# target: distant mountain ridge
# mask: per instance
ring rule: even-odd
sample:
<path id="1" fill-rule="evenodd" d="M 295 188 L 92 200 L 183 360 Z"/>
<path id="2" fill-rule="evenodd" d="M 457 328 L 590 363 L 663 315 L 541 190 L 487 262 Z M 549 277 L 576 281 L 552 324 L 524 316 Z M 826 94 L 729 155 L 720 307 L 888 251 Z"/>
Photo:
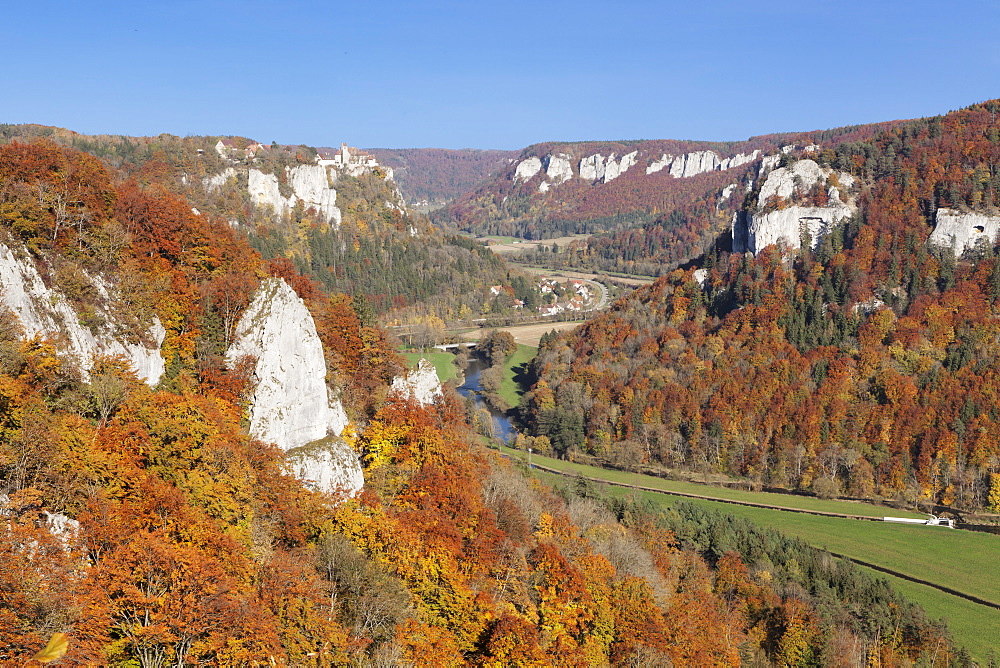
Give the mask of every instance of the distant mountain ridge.
<path id="1" fill-rule="evenodd" d="M 500 150 L 420 148 L 400 149 L 371 148 L 366 150 L 377 158 L 379 162 L 393 169 L 396 182 L 409 203 L 419 203 L 425 200 L 431 205 L 446 203 L 472 190 L 494 173 L 506 167 L 521 152 Z"/>
<path id="2" fill-rule="evenodd" d="M 893 121 L 821 131 L 770 134 L 732 142 L 669 140 L 550 142 L 531 145 L 483 184 L 432 215 L 435 222 L 477 234 L 509 235 L 540 240 L 572 234 L 600 235 L 594 248 L 608 253 L 607 262 L 590 268 L 630 270 L 614 261 L 631 253 L 631 262 L 676 264 L 701 253 L 716 237 L 731 227 L 734 215 L 758 175 L 773 168 L 789 152 L 832 150 L 842 144 L 864 140 L 903 121 Z"/>

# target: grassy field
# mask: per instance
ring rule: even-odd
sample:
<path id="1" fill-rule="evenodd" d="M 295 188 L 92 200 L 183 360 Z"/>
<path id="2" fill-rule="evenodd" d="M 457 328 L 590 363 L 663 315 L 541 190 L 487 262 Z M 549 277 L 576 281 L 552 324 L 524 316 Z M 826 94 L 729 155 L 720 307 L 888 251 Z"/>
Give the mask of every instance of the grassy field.
<path id="1" fill-rule="evenodd" d="M 438 377 L 442 383 L 457 377 L 458 372 L 453 362 L 455 355 L 448 352 L 420 353 L 408 353 L 404 352 L 400 354 L 409 361 L 411 368 L 415 368 L 420 359 L 424 358 L 434 364 Z"/>
<path id="2" fill-rule="evenodd" d="M 863 569 L 877 577 L 885 578 L 898 591 L 911 601 L 922 606 L 930 618 L 946 620 L 957 644 L 965 647 L 975 659 L 982 663 L 987 660 L 990 650 L 996 650 L 1000 636 L 1000 612 L 988 610 L 979 605 L 926 586 L 862 567 Z"/>
<path id="3" fill-rule="evenodd" d="M 662 490 L 707 496 L 731 500 L 796 508 L 807 510 L 874 517 L 891 516 L 925 518 L 927 515 L 856 502 L 820 499 L 815 497 L 740 490 L 681 481 L 667 480 L 651 476 L 606 469 L 534 455 L 534 462 L 554 469 L 615 482 L 639 485 Z M 508 448 L 507 453 L 523 457 L 525 453 Z"/>
<path id="4" fill-rule="evenodd" d="M 526 377 L 527 365 L 536 353 L 538 348 L 518 343 L 517 351 L 511 355 L 506 364 L 499 394 L 510 406 L 515 407 L 520 404 L 521 398 L 527 389 L 526 384 Z"/>
<path id="5" fill-rule="evenodd" d="M 1000 552 L 1000 537 L 988 534 L 934 527 L 911 526 L 818 516 L 742 506 L 719 502 L 672 497 L 652 492 L 637 492 L 614 486 L 605 486 L 608 495 L 636 494 L 659 505 L 668 505 L 683 500 L 726 513 L 746 518 L 758 525 L 773 528 L 812 545 L 995 602 L 1000 602 L 1000 573 L 996 567 Z M 891 576 L 879 574 L 889 579 L 905 595 L 925 608 L 931 617 L 946 619 L 958 643 L 966 647 L 977 659 L 984 660 L 1000 635 L 1000 611 L 968 601 L 936 589 Z M 806 507 L 814 502 L 824 504 L 818 508 L 830 512 L 846 512 L 838 506 L 850 506 L 850 514 L 867 515 L 862 504 L 728 490 L 585 467 L 582 474 L 652 487 L 661 485 L 681 491 L 728 498 L 736 494 L 757 503 L 772 503 L 775 497 L 784 502 L 776 505 Z M 539 476 L 553 483 L 566 479 L 562 476 L 537 472 Z M 554 460 L 539 457 L 533 461 L 546 466 Z M 871 505 L 872 513 L 876 515 L 884 510 Z M 904 515 L 898 511 L 892 511 L 893 515 Z M 564 469 L 567 462 L 558 462 Z"/>

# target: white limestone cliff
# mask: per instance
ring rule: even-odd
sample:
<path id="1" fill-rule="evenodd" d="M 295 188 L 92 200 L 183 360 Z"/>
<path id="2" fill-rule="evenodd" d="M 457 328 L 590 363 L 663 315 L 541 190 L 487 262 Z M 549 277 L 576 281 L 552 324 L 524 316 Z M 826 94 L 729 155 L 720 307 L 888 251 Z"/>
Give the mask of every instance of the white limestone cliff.
<path id="1" fill-rule="evenodd" d="M 825 170 L 812 160 L 804 159 L 796 162 L 790 167 L 785 167 L 773 170 L 768 176 L 760 191 L 759 202 L 764 204 L 770 197 L 777 197 L 788 200 L 797 192 L 804 192 L 817 183 L 823 180 L 831 173 L 830 169 Z"/>
<path id="2" fill-rule="evenodd" d="M 394 379 L 389 391 L 389 395 L 394 395 L 406 399 L 412 399 L 423 405 L 432 404 L 438 398 L 442 396 L 441 384 L 433 364 L 425 359 L 420 359 L 417 368 L 412 370 L 405 377 L 398 377 Z"/>
<path id="3" fill-rule="evenodd" d="M 160 379 L 165 367 L 160 350 L 166 332 L 155 317 L 146 336 L 149 344 L 128 340 L 117 331 L 112 314 L 98 306 L 99 314 L 107 324 L 91 329 L 82 325 L 79 316 L 64 295 L 56 289 L 47 287 L 32 261 L 26 257 L 17 257 L 8 246 L 0 243 L 0 302 L 12 311 L 19 321 L 26 337 L 39 335 L 55 340 L 60 352 L 76 357 L 84 372 L 89 371 L 96 356 L 121 356 L 129 362 L 140 378 L 152 385 Z M 87 276 L 93 287 L 107 300 L 111 298 L 108 285 L 100 278 Z"/>
<path id="4" fill-rule="evenodd" d="M 939 208 L 936 212 L 935 227 L 927 243 L 937 246 L 951 249 L 956 257 L 960 257 L 965 251 L 975 248 L 979 243 L 994 244 L 1000 230 L 1000 216 L 989 216 L 979 213 L 962 213 L 958 211 L 946 208 Z"/>
<path id="5" fill-rule="evenodd" d="M 330 186 L 330 181 L 326 168 L 318 165 L 299 165 L 286 172 L 295 197 L 302 202 L 306 208 L 315 208 L 318 213 L 335 227 L 339 227 L 342 219 L 341 212 L 336 205 L 337 193 L 335 189 Z"/>
<path id="6" fill-rule="evenodd" d="M 203 187 L 209 192 L 213 192 L 219 189 L 231 179 L 236 177 L 237 173 L 233 167 L 228 167 L 219 174 L 204 178 L 202 181 Z"/>
<path id="7" fill-rule="evenodd" d="M 676 178 L 687 178 L 702 173 L 715 170 L 719 167 L 720 161 L 719 157 L 714 151 L 698 151 L 679 156 L 672 161 L 669 169 L 669 173 Z"/>
<path id="8" fill-rule="evenodd" d="M 799 249 L 803 236 L 808 234 L 811 248 L 815 248 L 821 239 L 836 223 L 854 213 L 856 209 L 852 201 L 841 200 L 841 188 L 849 189 L 854 183 L 854 178 L 848 173 L 836 173 L 831 169 L 821 167 L 812 160 L 804 159 L 796 162 L 791 166 L 772 170 L 768 175 L 759 192 L 757 209 L 741 213 L 734 221 L 733 232 L 733 252 L 750 252 L 757 254 L 767 246 L 782 241 L 788 249 Z M 791 205 L 774 210 L 770 207 L 777 202 L 793 202 L 818 184 L 826 182 L 833 176 L 842 188 L 832 186 L 827 189 L 828 204 L 820 207 Z"/>
<path id="9" fill-rule="evenodd" d="M 673 160 L 674 156 L 671 154 L 664 153 L 660 158 L 650 162 L 646 169 L 646 173 L 647 175 L 661 171 L 669 166 Z"/>
<path id="10" fill-rule="evenodd" d="M 581 179 L 593 181 L 603 179 L 605 175 L 605 168 L 604 157 L 599 154 L 595 154 L 582 159 L 579 164 L 579 173 Z"/>
<path id="11" fill-rule="evenodd" d="M 734 233 L 734 252 L 744 252 L 748 251 L 757 254 L 767 246 L 783 240 L 787 249 L 797 249 L 801 247 L 801 240 L 805 232 L 809 234 L 810 248 L 815 249 L 822 238 L 837 222 L 853 213 L 854 209 L 843 203 L 824 207 L 811 207 L 793 206 L 763 214 L 758 213 L 744 214 L 746 233 L 744 244 L 738 244 Z"/>
<path id="12" fill-rule="evenodd" d="M 292 192 L 287 198 L 281 194 L 278 176 L 255 169 L 249 169 L 247 188 L 253 202 L 258 205 L 266 205 L 272 208 L 277 216 L 282 216 L 301 202 L 304 207 L 314 209 L 335 228 L 339 226 L 342 220 L 341 210 L 336 206 L 337 191 L 331 186 L 326 167 L 318 165 L 298 165 L 285 170 L 285 176 Z M 226 172 L 211 178 L 213 185 Z"/>
<path id="13" fill-rule="evenodd" d="M 546 175 L 551 180 L 553 185 L 558 185 L 574 177 L 570 160 L 570 156 L 561 153 L 553 155 L 547 157 Z"/>
<path id="14" fill-rule="evenodd" d="M 359 461 L 349 447 L 338 438 L 347 424 L 346 413 L 339 401 L 330 397 L 326 382 L 326 367 L 322 347 L 311 315 L 303 302 L 282 279 L 269 279 L 261 285 L 240 320 L 233 343 L 227 352 L 227 359 L 231 364 L 244 355 L 256 356 L 254 374 L 256 385 L 250 406 L 250 434 L 261 440 L 275 443 L 289 454 L 293 469 L 299 477 L 322 491 L 333 493 L 340 491 L 353 494 L 364 485 Z"/>
<path id="15" fill-rule="evenodd" d="M 713 151 L 699 151 L 677 156 L 664 153 L 660 158 L 650 162 L 646 169 L 647 175 L 667 169 L 670 174 L 676 178 L 686 178 L 710 171 L 719 171 L 731 169 L 753 161 L 760 157 L 761 153 L 758 149 L 748 154 L 739 154 L 722 159 Z"/>
<path id="16" fill-rule="evenodd" d="M 638 152 L 634 151 L 623 156 L 620 161 L 616 162 L 613 154 L 608 159 L 605 168 L 604 182 L 606 183 L 622 175 L 632 166 L 636 164 Z"/>
<path id="17" fill-rule="evenodd" d="M 515 182 L 522 181 L 527 181 L 534 177 L 542 168 L 542 162 L 540 158 L 533 156 L 520 162 L 516 168 L 514 178 Z"/>

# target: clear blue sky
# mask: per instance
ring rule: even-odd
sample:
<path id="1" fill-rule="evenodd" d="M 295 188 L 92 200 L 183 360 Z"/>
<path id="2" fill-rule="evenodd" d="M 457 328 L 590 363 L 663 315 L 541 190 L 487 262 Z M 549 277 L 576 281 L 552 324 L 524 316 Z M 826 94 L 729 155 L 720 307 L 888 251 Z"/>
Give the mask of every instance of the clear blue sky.
<path id="1" fill-rule="evenodd" d="M 130 0 L 22 0 L 5 4 L 0 122 L 56 125 L 85 133 L 245 135 L 266 142 L 373 147 L 520 148 L 537 141 L 658 138 L 731 140 L 772 132 L 807 130 L 941 113 L 1000 95 L 1000 3 L 995 0 L 905 1 L 876 0 L 733 2 L 720 0 L 392 1 Z"/>

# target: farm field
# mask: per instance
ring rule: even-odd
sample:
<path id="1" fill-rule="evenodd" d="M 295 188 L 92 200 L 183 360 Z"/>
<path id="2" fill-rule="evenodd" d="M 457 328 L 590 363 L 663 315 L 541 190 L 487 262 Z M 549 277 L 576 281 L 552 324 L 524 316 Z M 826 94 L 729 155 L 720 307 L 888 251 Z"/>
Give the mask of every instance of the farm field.
<path id="1" fill-rule="evenodd" d="M 560 331 L 575 328 L 585 321 L 556 321 L 495 328 L 500 331 L 508 331 L 514 338 L 516 343 L 537 348 L 542 335 L 553 330 Z M 462 339 L 468 341 L 478 341 L 486 329 L 477 329 L 461 334 Z"/>
<path id="2" fill-rule="evenodd" d="M 877 505 L 835 500 L 826 500 L 813 497 L 763 492 L 755 492 L 661 478 L 585 465 L 537 455 L 533 456 L 533 462 L 558 470 L 619 483 L 632 484 L 668 491 L 714 497 L 728 500 L 797 508 L 805 510 L 875 517 L 891 516 L 925 518 L 924 514 L 893 509 Z M 505 452 L 513 456 L 524 457 L 526 453 L 505 447 Z"/>
<path id="3" fill-rule="evenodd" d="M 1000 638 L 1000 611 L 991 612 L 978 604 L 953 596 L 930 587 L 859 566 L 874 576 L 885 578 L 898 591 L 911 601 L 921 605 L 931 619 L 943 619 L 947 622 L 955 640 L 969 651 L 971 655 L 981 663 L 985 663 L 991 651 L 998 651 L 997 645 Z"/>
<path id="4" fill-rule="evenodd" d="M 607 494 L 617 496 L 636 494 L 661 506 L 684 501 L 748 519 L 758 525 L 771 528 L 801 539 L 808 544 L 1000 604 L 1000 575 L 994 567 L 1000 555 L 1000 537 L 988 534 L 935 527 L 898 525 L 829 517 L 743 506 L 720 502 L 669 496 L 655 492 L 633 490 L 609 485 L 604 488 Z M 909 580 L 878 573 L 887 578 L 905 595 L 923 606 L 932 618 L 946 618 L 958 644 L 966 647 L 975 658 L 984 661 L 1000 635 L 1000 611 Z M 772 503 L 774 496 L 785 502 L 781 505 L 823 510 L 827 512 L 845 512 L 841 506 L 850 506 L 857 515 L 879 514 L 885 510 L 877 506 L 723 489 L 589 467 L 533 456 L 534 463 L 546 466 L 555 461 L 565 470 L 575 470 L 583 475 L 650 487 L 661 486 L 677 491 L 730 498 L 735 494 L 754 503 Z M 536 475 L 553 484 L 565 479 L 559 475 L 536 470 Z M 903 512 L 891 510 L 892 515 L 905 516 Z M 524 458 L 523 452 L 511 451 L 518 457 Z M 824 504 L 817 507 L 808 501 Z"/>

